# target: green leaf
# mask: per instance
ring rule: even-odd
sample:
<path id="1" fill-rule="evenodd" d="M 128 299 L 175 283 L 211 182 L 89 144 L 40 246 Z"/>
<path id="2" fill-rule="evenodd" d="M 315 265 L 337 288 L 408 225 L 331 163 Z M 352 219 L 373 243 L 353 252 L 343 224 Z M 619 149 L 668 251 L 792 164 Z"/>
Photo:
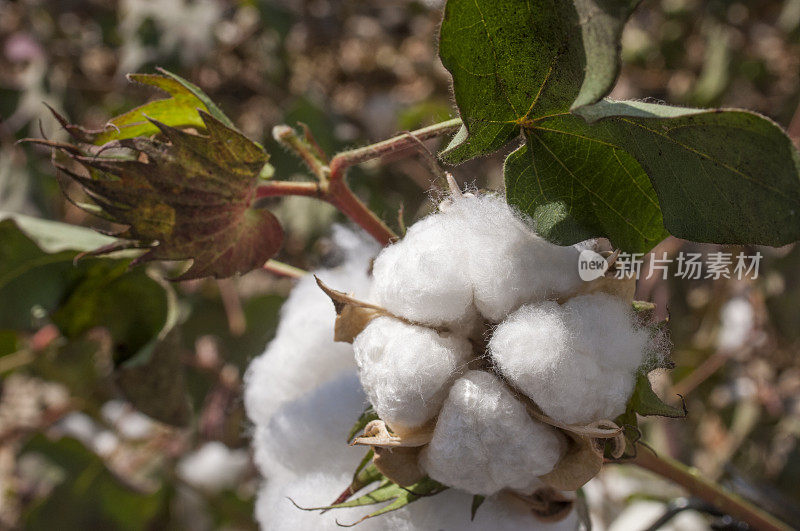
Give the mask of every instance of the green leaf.
<path id="1" fill-rule="evenodd" d="M 628 404 L 629 409 L 638 414 L 644 416 L 660 416 L 674 418 L 681 418 L 685 417 L 687 413 L 685 409 L 681 408 L 677 408 L 664 403 L 654 392 L 647 375 L 639 373 L 634 390 Z"/>
<path id="2" fill-rule="evenodd" d="M 578 16 L 573 3 L 559 0 L 448 0 L 440 33 L 440 56 L 444 65 L 452 74 L 454 95 L 466 130 L 457 135 L 457 144 L 451 143 L 442 155 L 450 162 L 455 163 L 477 155 L 490 153 L 502 147 L 519 133 L 521 124 L 546 115 L 567 111 L 577 95 L 583 78 L 585 59 L 578 24 Z"/>
<path id="3" fill-rule="evenodd" d="M 626 150 L 638 161 L 649 177 L 657 194 L 667 230 L 677 237 L 695 241 L 734 244 L 758 244 L 780 246 L 800 239 L 800 156 L 789 138 L 777 124 L 758 114 L 741 110 L 698 110 L 628 101 L 605 101 L 576 111 L 595 126 L 585 130 L 586 135 Z M 555 117 L 554 121 L 543 120 L 536 127 L 558 127 L 560 120 Z"/>
<path id="4" fill-rule="evenodd" d="M 305 510 L 326 510 L 364 506 L 390 502 L 388 504 L 346 527 L 352 526 L 371 518 L 399 509 L 423 497 L 431 496 L 445 491 L 448 487 L 426 477 L 417 483 L 409 487 L 402 487 L 384 478 L 377 488 L 355 499 L 324 507 L 309 508 Z"/>
<path id="5" fill-rule="evenodd" d="M 685 407 L 677 408 L 664 403 L 654 392 L 649 379 L 646 374 L 640 372 L 637 376 L 635 387 L 631 397 L 628 402 L 625 413 L 615 419 L 616 424 L 624 428 L 626 446 L 623 454 L 619 459 L 629 459 L 635 457 L 637 451 L 636 444 L 641 439 L 641 433 L 638 426 L 638 415 L 645 416 L 659 416 L 673 418 L 684 418 L 687 414 Z M 608 447 L 606 458 L 611 458 Z"/>
<path id="6" fill-rule="evenodd" d="M 596 102 L 608 94 L 613 87 L 620 70 L 620 37 L 625 23 L 641 0 L 573 0 L 579 15 L 583 44 L 586 56 L 585 76 L 579 93 L 572 105 L 573 109 Z"/>
<path id="7" fill-rule="evenodd" d="M 667 236 L 655 192 L 638 162 L 622 149 L 584 135 L 588 127 L 580 118 L 565 115 L 549 121 L 550 127 L 534 126 L 526 135 L 527 144 L 510 154 L 505 163 L 506 192 L 508 201 L 535 221 L 539 233 L 554 243 L 568 245 L 594 237 L 604 236 L 609 238 L 615 246 L 629 252 L 643 252 L 650 249 Z"/>
<path id="8" fill-rule="evenodd" d="M 191 408 L 188 396 L 177 331 L 172 331 L 166 338 L 153 344 L 135 358 L 131 359 L 117 371 L 116 381 L 125 396 L 137 409 L 159 421 L 172 425 L 182 427 L 187 426 L 191 419 Z"/>
<path id="9" fill-rule="evenodd" d="M 79 251 L 85 251 L 114 240 L 87 229 L 56 222 L 0 213 L 0 234 L 0 301 L 0 328 L 19 330 L 33 330 L 39 328 L 37 321 L 50 317 L 67 337 L 76 337 L 97 326 L 108 328 L 111 333 L 117 359 L 124 359 L 133 355 L 161 332 L 165 327 L 172 308 L 167 288 L 141 271 L 128 271 L 129 259 L 109 259 L 85 258 L 75 263 Z"/>
<path id="10" fill-rule="evenodd" d="M 707 111 L 633 102 L 604 101 L 575 111 L 589 122 L 567 113 L 542 119 L 527 125 L 526 144 L 510 155 L 504 168 L 508 201 L 535 220 L 540 234 L 562 246 L 597 236 L 607 236 L 614 245 L 628 252 L 647 252 L 669 233 L 681 238 L 715 243 L 781 245 L 800 239 L 800 158 L 788 137 L 773 122 L 748 111 Z"/>
<path id="11" fill-rule="evenodd" d="M 379 418 L 377 413 L 371 404 L 365 408 L 363 413 L 359 417 L 348 434 L 347 442 L 351 442 L 358 434 L 362 432 L 368 423 L 374 420 L 378 420 Z"/>
<path id="12" fill-rule="evenodd" d="M 472 500 L 471 509 L 471 519 L 473 522 L 479 508 L 485 500 L 485 496 L 479 495 L 474 495 Z"/>
<path id="13" fill-rule="evenodd" d="M 455 99 L 465 125 L 442 154 L 448 162 L 454 163 L 496 151 L 520 133 L 520 127 L 542 117 L 567 111 L 572 107 L 596 102 L 610 92 L 619 70 L 619 38 L 623 26 L 639 0 L 526 0 L 448 0 L 440 33 L 440 58 L 452 75 Z"/>
<path id="14" fill-rule="evenodd" d="M 182 280 L 211 276 L 222 278 L 259 268 L 279 250 L 283 235 L 281 225 L 272 213 L 252 207 L 260 173 L 270 156 L 262 148 L 209 114 L 200 111 L 207 135 L 192 134 L 154 120 L 149 121 L 163 134 L 164 140 L 137 137 L 118 140 L 104 146 L 131 150 L 139 156 L 131 158 L 107 156 L 84 144 L 79 146 L 39 140 L 35 141 L 58 149 L 86 168 L 90 176 L 80 175 L 58 161 L 56 166 L 76 181 L 109 218 L 128 227 L 119 237 L 130 241 L 129 246 L 148 248 L 147 252 L 135 260 L 134 264 L 155 260 L 193 260 L 192 267 L 178 278 Z"/>
<path id="15" fill-rule="evenodd" d="M 175 305 L 168 287 L 149 277 L 144 269 L 129 270 L 129 260 L 116 261 L 95 259 L 92 263 L 82 264 L 84 271 L 80 282 L 63 299 L 51 316 L 52 320 L 67 338 L 77 338 L 96 327 L 104 327 L 111 335 L 114 360 L 118 364 L 135 356 L 165 330 L 171 328 Z"/>
<path id="16" fill-rule="evenodd" d="M 149 120 L 155 120 L 173 127 L 184 128 L 190 127 L 204 129 L 205 125 L 198 110 L 207 112 L 229 127 L 233 128 L 231 121 L 198 87 L 175 74 L 159 69 L 163 75 L 151 74 L 128 74 L 128 80 L 154 87 L 169 95 L 169 98 L 155 100 L 150 102 L 109 120 L 109 125 L 103 131 L 97 132 L 86 131 L 74 126 L 69 127 L 81 133 L 97 145 L 101 145 L 111 141 L 156 134 L 160 130 Z"/>

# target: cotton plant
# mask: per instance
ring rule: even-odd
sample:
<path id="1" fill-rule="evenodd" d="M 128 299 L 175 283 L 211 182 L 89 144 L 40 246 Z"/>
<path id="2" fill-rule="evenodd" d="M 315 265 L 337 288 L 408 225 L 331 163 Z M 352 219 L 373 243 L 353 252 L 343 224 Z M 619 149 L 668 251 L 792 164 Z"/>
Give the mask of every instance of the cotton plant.
<path id="1" fill-rule="evenodd" d="M 73 141 L 31 140 L 55 149 L 54 163 L 86 196 L 75 205 L 124 229 L 94 246 L 86 242 L 52 249 L 53 238 L 28 230 L 42 254 L 70 249 L 68 260 L 120 251 L 135 254 L 131 267 L 151 262 L 186 262 L 172 280 L 226 278 L 260 269 L 298 279 L 272 343 L 249 369 L 245 394 L 256 458 L 265 480 L 256 510 L 266 528 L 322 528 L 334 526 L 343 513 L 366 528 L 431 529 L 575 527 L 581 498 L 573 493 L 598 473 L 605 460 L 629 462 L 673 480 L 726 513 L 759 529 L 783 529 L 772 516 L 696 475 L 674 460 L 654 454 L 640 439 L 639 416 L 686 414 L 676 396 L 668 406 L 653 391 L 647 374 L 670 367 L 662 323 L 649 322 L 653 304 L 634 300 L 635 278 L 615 278 L 617 253 L 646 253 L 669 235 L 696 242 L 782 246 L 800 239 L 800 156 L 788 136 L 772 121 L 748 110 L 696 109 L 607 98 L 619 73 L 619 36 L 636 3 L 498 0 L 446 1 L 439 38 L 439 57 L 450 74 L 458 117 L 329 157 L 307 127 L 274 126 L 272 137 L 304 162 L 313 180 L 288 180 L 275 171 L 265 146 L 246 137 L 213 101 L 191 82 L 165 70 L 129 78 L 168 94 L 112 119 L 103 130 L 87 130 L 55 115 Z M 401 236 L 349 188 L 347 168 L 388 155 L 399 157 L 427 149 L 426 140 L 452 136 L 435 160 L 451 166 L 507 148 L 503 191 L 461 190 L 452 184 L 434 213 L 415 222 Z M 371 244 L 342 228 L 334 235 L 347 258 L 339 266 L 310 274 L 274 260 L 281 247 L 285 228 L 270 207 L 290 195 L 327 202 L 375 241 Z M 145 365 L 123 368 L 129 376 L 118 380 L 138 409 L 167 422 L 184 424 L 189 413 L 180 387 L 162 384 L 181 377 L 167 340 L 174 322 L 165 310 L 162 325 L 134 357 Z M 577 261 L 587 251 L 602 270 L 591 280 L 581 280 Z M 610 246 L 602 253 L 589 242 L 602 239 Z M 142 386 L 148 380 L 169 399 Z"/>

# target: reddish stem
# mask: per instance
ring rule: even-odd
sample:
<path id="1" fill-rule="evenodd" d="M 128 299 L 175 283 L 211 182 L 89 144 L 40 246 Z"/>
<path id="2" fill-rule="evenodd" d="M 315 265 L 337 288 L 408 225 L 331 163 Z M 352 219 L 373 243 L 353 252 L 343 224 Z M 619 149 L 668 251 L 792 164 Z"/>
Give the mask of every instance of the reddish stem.
<path id="1" fill-rule="evenodd" d="M 328 165 L 326 160 L 321 157 L 308 132 L 305 139 L 300 139 L 289 126 L 277 126 L 273 131 L 274 137 L 298 153 L 318 179 L 318 183 L 302 182 L 275 181 L 260 185 L 256 190 L 256 198 L 296 195 L 315 197 L 329 202 L 365 230 L 384 246 L 399 238 L 394 232 L 354 194 L 347 184 L 345 178 L 347 168 L 365 161 L 377 158 L 390 153 L 396 153 L 413 147 L 421 141 L 456 131 L 461 125 L 461 119 L 453 119 L 398 136 L 378 143 L 337 154 Z"/>

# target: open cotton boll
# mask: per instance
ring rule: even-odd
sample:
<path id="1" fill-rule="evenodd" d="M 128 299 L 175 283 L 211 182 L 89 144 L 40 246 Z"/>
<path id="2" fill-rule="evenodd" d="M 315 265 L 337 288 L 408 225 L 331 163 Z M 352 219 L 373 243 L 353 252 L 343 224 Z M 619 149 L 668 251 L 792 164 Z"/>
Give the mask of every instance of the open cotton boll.
<path id="1" fill-rule="evenodd" d="M 566 448 L 565 438 L 554 429 L 531 418 L 525 408 L 496 376 L 482 371 L 470 371 L 454 383 L 439 415 L 431 443 L 420 455 L 420 464 L 430 477 L 446 485 L 464 490 L 473 494 L 489 495 L 507 488 L 529 493 L 541 484 L 538 477 L 551 471 L 558 462 Z"/>
<path id="2" fill-rule="evenodd" d="M 551 244 L 536 234 L 528 223 L 508 205 L 503 197 L 492 194 L 485 194 L 476 196 L 456 198 L 447 213 L 458 227 L 462 243 L 468 250 L 468 275 L 473 285 L 474 303 L 478 311 L 488 320 L 498 322 L 525 303 L 542 300 L 549 296 L 563 294 L 577 286 L 581 281 L 578 274 L 578 250 L 573 246 L 564 247 Z"/>
<path id="3" fill-rule="evenodd" d="M 571 424 L 583 424 L 602 419 L 612 419 L 624 412 L 635 383 L 635 374 L 645 360 L 648 350 L 649 335 L 646 330 L 635 325 L 628 304 L 606 293 L 574 297 L 562 305 L 552 301 L 524 306 L 510 316 L 496 328 L 488 346 L 490 355 L 500 373 L 536 403 L 545 414 L 560 422 Z"/>
<path id="4" fill-rule="evenodd" d="M 379 416 L 395 431 L 419 427 L 435 416 L 438 412 L 456 375 L 465 369 L 472 354 L 472 347 L 469 341 L 459 336 L 440 334 L 431 329 L 408 324 L 392 317 L 380 317 L 372 321 L 355 339 L 353 347 L 362 385 Z"/>
<path id="5" fill-rule="evenodd" d="M 274 412 L 281 404 L 296 398 L 318 385 L 339 375 L 343 369 L 355 369 L 352 345 L 334 342 L 335 311 L 329 297 L 319 289 L 313 275 L 307 275 L 299 280 L 281 309 L 281 317 L 275 337 L 262 355 L 254 359 L 246 372 L 244 397 L 248 416 L 256 423 L 266 423 Z M 369 290 L 368 263 L 377 251 L 376 246 L 366 242 L 364 237 L 342 227 L 336 227 L 334 231 L 334 243 L 345 252 L 344 262 L 338 267 L 314 272 L 326 283 L 364 298 Z"/>
<path id="6" fill-rule="evenodd" d="M 437 213 L 429 216 L 412 225 L 401 241 L 384 249 L 375 260 L 373 268 L 373 282 L 370 300 L 393 313 L 414 321 L 429 325 L 458 328 L 474 314 L 472 285 L 466 273 L 467 262 L 467 249 L 462 240 L 462 224 L 456 222 L 459 218 L 443 213 Z"/>

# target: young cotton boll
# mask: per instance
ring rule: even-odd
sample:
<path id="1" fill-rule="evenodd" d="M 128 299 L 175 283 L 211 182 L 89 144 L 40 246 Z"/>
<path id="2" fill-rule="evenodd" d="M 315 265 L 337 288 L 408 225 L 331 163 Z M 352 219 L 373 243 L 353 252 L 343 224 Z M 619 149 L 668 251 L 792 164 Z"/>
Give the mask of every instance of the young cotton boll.
<path id="1" fill-rule="evenodd" d="M 433 326 L 443 326 L 460 329 L 474 316 L 472 284 L 466 272 L 468 261 L 467 247 L 463 242 L 463 225 L 458 222 L 460 218 L 437 212 L 413 224 L 401 241 L 384 249 L 375 260 L 373 268 L 373 284 L 369 300 L 395 314 L 417 322 Z"/>
<path id="2" fill-rule="evenodd" d="M 636 372 L 645 360 L 648 349 L 649 333 L 635 325 L 628 305 L 618 298 L 605 294 L 594 294 L 572 298 L 562 305 L 552 301 L 523 306 L 497 327 L 488 345 L 489 353 L 499 372 L 537 404 L 543 412 L 557 421 L 569 424 L 585 424 L 602 419 L 612 419 L 623 413 L 634 386 Z"/>
<path id="3" fill-rule="evenodd" d="M 446 485 L 464 490 L 473 494 L 490 495 L 507 488 L 529 493 L 541 484 L 538 477 L 551 471 L 558 462 L 566 448 L 565 438 L 554 429 L 531 418 L 525 408 L 496 376 L 480 371 L 470 371 L 454 383 L 440 413 L 431 442 L 420 456 L 420 464 L 430 477 Z"/>
<path id="4" fill-rule="evenodd" d="M 312 274 L 300 279 L 281 309 L 281 318 L 275 337 L 262 355 L 253 360 L 245 376 L 245 405 L 250 419 L 257 424 L 266 424 L 281 404 L 295 399 L 314 387 L 339 375 L 344 369 L 355 369 L 352 345 L 333 342 L 335 311 L 329 297 L 319 289 Z M 333 236 L 335 245 L 345 253 L 344 262 L 336 268 L 320 270 L 314 273 L 328 284 L 362 297 L 368 293 L 370 280 L 368 276 L 369 262 L 377 252 L 376 246 L 348 229 L 336 227 Z"/>
<path id="5" fill-rule="evenodd" d="M 217 441 L 212 441 L 205 444 L 197 450 L 181 459 L 176 468 L 178 474 L 184 481 L 197 488 L 211 492 L 215 492 L 235 487 L 247 469 L 249 462 L 249 458 L 245 450 L 232 450 L 222 443 Z"/>
<path id="6" fill-rule="evenodd" d="M 380 317 L 372 321 L 355 339 L 353 347 L 362 385 L 379 416 L 396 432 L 421 426 L 437 414 L 447 394 L 448 388 L 457 375 L 465 368 L 472 354 L 472 346 L 468 340 L 458 336 L 440 334 L 431 329 L 408 324 L 392 317 Z"/>
<path id="7" fill-rule="evenodd" d="M 504 198 L 493 193 L 455 199 L 446 215 L 454 218 L 462 238 L 462 243 L 468 250 L 468 274 L 473 286 L 474 303 L 479 312 L 488 320 L 498 322 L 525 303 L 536 302 L 552 295 L 564 294 L 581 283 L 578 273 L 578 249 L 551 244 L 536 234 L 528 223 L 508 205 Z"/>

